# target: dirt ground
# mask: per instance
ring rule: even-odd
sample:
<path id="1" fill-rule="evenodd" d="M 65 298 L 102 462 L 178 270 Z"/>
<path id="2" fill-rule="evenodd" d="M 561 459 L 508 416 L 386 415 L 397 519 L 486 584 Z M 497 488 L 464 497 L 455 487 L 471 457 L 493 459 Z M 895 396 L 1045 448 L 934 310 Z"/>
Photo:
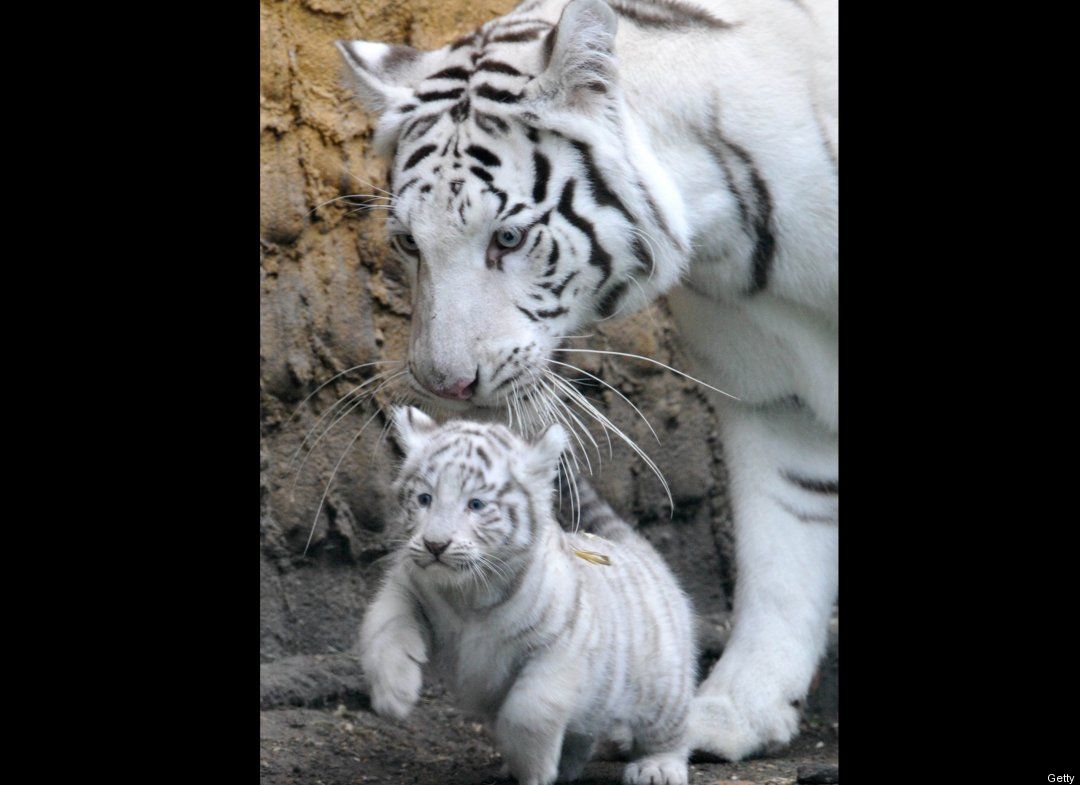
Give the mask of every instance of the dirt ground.
<path id="1" fill-rule="evenodd" d="M 339 705 L 336 709 L 280 708 L 261 711 L 261 782 L 265 785 L 399 785 L 508 785 L 514 781 L 497 777 L 501 761 L 481 726 L 449 705 L 438 687 L 428 689 L 411 717 L 404 724 L 382 719 L 370 712 L 362 699 Z M 734 782 L 767 785 L 795 785 L 801 766 L 804 778 L 810 769 L 838 763 L 838 726 L 805 722 L 800 736 L 791 747 L 776 754 L 736 764 L 717 762 L 691 762 L 691 785 L 727 785 Z M 623 763 L 615 761 L 594 761 L 587 766 L 580 785 L 620 785 Z M 835 781 L 836 777 L 827 777 L 813 781 Z"/>

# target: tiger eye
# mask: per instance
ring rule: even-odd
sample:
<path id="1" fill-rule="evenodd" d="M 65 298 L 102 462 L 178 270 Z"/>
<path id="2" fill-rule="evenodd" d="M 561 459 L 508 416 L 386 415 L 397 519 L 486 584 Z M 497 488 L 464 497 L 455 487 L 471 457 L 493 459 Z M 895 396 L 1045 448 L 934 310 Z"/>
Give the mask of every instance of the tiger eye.
<path id="1" fill-rule="evenodd" d="M 507 227 L 497 231 L 493 237 L 497 245 L 506 250 L 513 250 L 521 246 L 525 238 L 525 231 L 519 227 Z"/>

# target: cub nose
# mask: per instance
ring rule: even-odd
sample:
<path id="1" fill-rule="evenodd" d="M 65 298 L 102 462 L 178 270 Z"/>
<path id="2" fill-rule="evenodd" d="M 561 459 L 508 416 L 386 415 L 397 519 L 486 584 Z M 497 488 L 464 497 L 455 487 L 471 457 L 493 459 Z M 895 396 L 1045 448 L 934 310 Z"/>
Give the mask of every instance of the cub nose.
<path id="1" fill-rule="evenodd" d="M 423 541 L 425 548 L 437 558 L 440 555 L 448 548 L 450 541 L 436 542 L 429 540 L 425 538 Z"/>

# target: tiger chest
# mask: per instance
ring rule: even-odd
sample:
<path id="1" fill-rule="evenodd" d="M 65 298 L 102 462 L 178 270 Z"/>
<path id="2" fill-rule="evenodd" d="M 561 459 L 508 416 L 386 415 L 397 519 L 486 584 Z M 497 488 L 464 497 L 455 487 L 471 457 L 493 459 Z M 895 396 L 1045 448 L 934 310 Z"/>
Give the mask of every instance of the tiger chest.
<path id="1" fill-rule="evenodd" d="M 459 707 L 470 713 L 493 717 L 502 703 L 506 694 L 520 670 L 525 653 L 520 647 L 508 646 L 499 636 L 494 634 L 489 621 L 459 619 L 452 624 L 438 625 L 436 631 L 435 663 L 446 685 L 455 696 Z"/>

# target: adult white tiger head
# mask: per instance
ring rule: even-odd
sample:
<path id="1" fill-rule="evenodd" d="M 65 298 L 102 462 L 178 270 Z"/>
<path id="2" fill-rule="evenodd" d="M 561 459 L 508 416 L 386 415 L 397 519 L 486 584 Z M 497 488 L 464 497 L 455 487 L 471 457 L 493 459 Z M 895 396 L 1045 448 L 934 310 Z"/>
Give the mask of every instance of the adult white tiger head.
<path id="1" fill-rule="evenodd" d="M 376 150 L 391 157 L 390 184 L 393 199 L 387 225 L 393 247 L 404 257 L 414 285 L 409 369 L 418 387 L 451 410 L 501 406 L 507 397 L 530 389 L 561 339 L 599 320 L 638 308 L 677 280 L 685 253 L 684 228 L 671 181 L 639 138 L 619 86 L 615 55 L 616 16 L 603 0 L 573 0 L 568 4 L 531 1 L 440 50 L 423 52 L 404 46 L 358 41 L 337 44 L 356 76 L 361 100 L 380 115 L 375 136 Z"/>

